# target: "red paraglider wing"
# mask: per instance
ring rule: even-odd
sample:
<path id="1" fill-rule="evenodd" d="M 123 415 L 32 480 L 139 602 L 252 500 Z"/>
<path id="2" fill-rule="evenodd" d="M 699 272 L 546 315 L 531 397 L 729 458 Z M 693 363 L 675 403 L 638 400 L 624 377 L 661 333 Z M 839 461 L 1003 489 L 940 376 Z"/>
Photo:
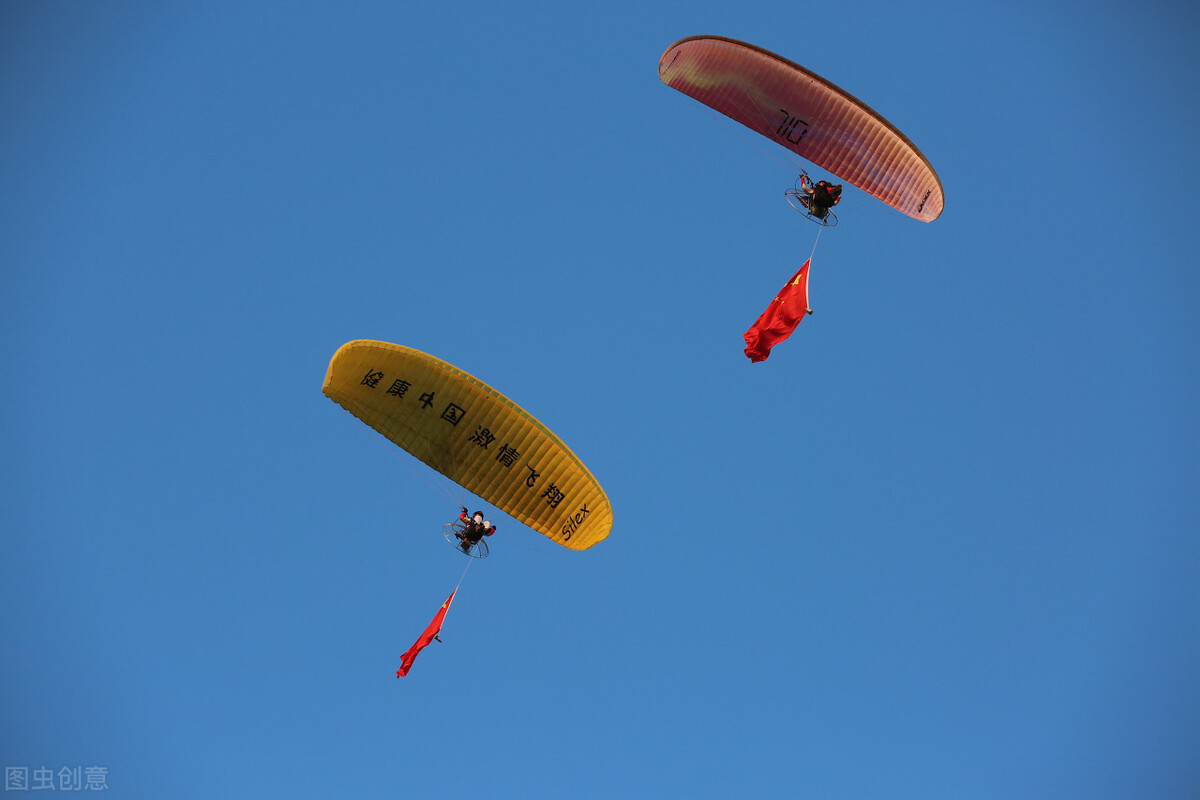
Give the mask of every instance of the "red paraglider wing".
<path id="1" fill-rule="evenodd" d="M 872 109 L 832 83 L 793 62 L 755 46 L 724 37 L 700 36 L 684 38 L 669 47 L 659 61 L 659 77 L 665 84 L 696 99 L 779 144 L 913 218 L 930 223 L 943 211 L 944 197 L 940 180 L 926 158 L 903 134 Z"/>

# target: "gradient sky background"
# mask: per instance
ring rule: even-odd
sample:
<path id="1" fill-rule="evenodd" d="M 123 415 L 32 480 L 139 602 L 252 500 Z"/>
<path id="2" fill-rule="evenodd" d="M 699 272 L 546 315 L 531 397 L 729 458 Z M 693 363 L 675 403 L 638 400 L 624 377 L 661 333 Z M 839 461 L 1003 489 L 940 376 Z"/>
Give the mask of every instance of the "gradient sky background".
<path id="1" fill-rule="evenodd" d="M 1200 794 L 1200 618 L 1197 156 L 1200 13 L 1194 3 L 964 2 L 244 3 L 9 2 L 0 7 L 0 296 L 4 481 L 0 483 L 0 758 L 7 767 L 106 766 L 111 797 L 428 797 L 1183 798 Z M 335 348 L 357 337 L 398 342 L 442 357 L 508 394 L 565 440 L 608 489 L 616 521 L 610 539 L 584 553 L 569 552 L 501 515 L 491 558 L 470 568 L 442 633 L 402 681 L 393 672 L 464 570 L 439 529 L 456 511 L 438 479 L 320 393 Z M 810 252 L 817 232 L 784 202 L 801 161 L 658 82 L 657 59 L 674 40 L 699 33 L 738 37 L 794 59 L 866 101 L 910 137 L 941 174 L 947 211 L 927 226 L 847 187 L 837 228 L 822 232 L 811 272 L 812 316 L 761 365 L 744 358 L 741 335 Z"/>

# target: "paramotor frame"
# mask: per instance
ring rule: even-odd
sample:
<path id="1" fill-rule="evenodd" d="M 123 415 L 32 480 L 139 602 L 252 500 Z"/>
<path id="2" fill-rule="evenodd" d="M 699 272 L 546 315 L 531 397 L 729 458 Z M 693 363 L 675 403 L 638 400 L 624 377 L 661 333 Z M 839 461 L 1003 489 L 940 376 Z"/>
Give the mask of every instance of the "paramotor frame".
<path id="1" fill-rule="evenodd" d="M 486 543 L 481 539 L 464 551 L 463 544 L 469 542 L 465 537 L 466 526 L 461 522 L 457 521 L 443 524 L 445 538 L 460 552 L 472 557 L 481 559 L 489 557 L 489 549 Z"/>
<path id="2" fill-rule="evenodd" d="M 791 205 L 808 219 L 817 224 L 826 227 L 835 227 L 838 223 L 838 218 L 831 208 L 826 210 L 824 218 L 816 216 L 806 202 L 809 195 L 801 187 L 801 179 L 807 179 L 811 185 L 810 177 L 802 170 L 798 176 L 792 189 L 785 190 L 785 196 Z"/>

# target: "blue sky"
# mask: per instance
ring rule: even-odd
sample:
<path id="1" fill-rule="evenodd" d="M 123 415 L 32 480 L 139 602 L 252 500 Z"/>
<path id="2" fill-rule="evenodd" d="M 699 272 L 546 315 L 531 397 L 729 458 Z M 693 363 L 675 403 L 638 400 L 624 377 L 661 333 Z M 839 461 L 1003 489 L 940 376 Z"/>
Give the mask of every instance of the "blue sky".
<path id="1" fill-rule="evenodd" d="M 1184 3 L 704 3 L 6 3 L 0 13 L 0 321 L 4 335 L 0 536 L 0 757 L 7 768 L 104 767 L 111 797 L 789 797 L 1054 798 L 1193 797 L 1200 788 L 1200 648 L 1196 274 L 1197 10 Z M 500 516 L 491 556 L 468 571 L 442 634 L 401 681 L 393 670 L 463 573 L 439 526 L 456 513 L 445 484 L 320 394 L 324 370 L 337 346 L 357 337 L 388 340 L 436 354 L 503 391 L 564 438 L 608 490 L 616 522 L 607 542 L 575 554 Z M 674 40 L 703 32 L 747 40 L 805 65 L 869 103 L 917 143 L 943 179 L 947 210 L 933 225 L 919 224 L 850 188 L 817 246 L 809 283 L 814 314 L 761 365 L 745 359 L 741 335 L 812 249 L 816 231 L 784 202 L 800 162 L 658 82 L 657 58 Z"/>

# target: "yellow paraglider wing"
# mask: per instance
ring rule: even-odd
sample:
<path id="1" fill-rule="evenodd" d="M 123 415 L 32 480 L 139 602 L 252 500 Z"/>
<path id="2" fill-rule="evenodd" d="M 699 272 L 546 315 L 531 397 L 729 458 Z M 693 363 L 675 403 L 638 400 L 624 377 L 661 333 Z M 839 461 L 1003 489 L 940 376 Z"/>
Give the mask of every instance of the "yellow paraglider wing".
<path id="1" fill-rule="evenodd" d="M 557 436 L 507 397 L 471 375 L 438 358 L 407 347 L 378 341 L 356 340 L 341 346 L 330 361 L 323 388 L 325 394 L 407 452 L 515 519 L 568 548 L 583 551 L 607 537 L 612 527 L 612 511 L 606 494 L 587 468 Z"/>

